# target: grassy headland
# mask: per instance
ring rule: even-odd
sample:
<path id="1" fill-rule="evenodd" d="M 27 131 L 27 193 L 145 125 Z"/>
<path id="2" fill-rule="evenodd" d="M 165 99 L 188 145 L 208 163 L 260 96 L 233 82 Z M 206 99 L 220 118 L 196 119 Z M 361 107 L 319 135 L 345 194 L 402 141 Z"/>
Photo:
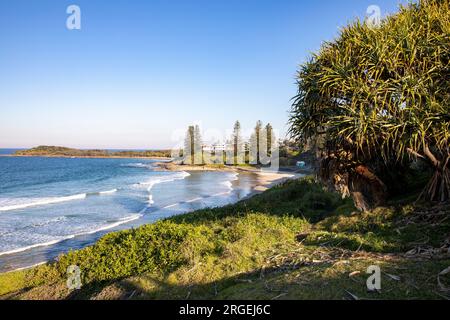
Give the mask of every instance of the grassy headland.
<path id="1" fill-rule="evenodd" d="M 397 199 L 386 206 L 364 213 L 356 212 L 351 201 L 342 199 L 336 194 L 327 192 L 310 178 L 288 181 L 261 194 L 235 204 L 219 208 L 200 210 L 134 229 L 108 234 L 93 246 L 63 255 L 55 263 L 15 272 L 0 275 L 0 295 L 7 299 L 271 299 L 412 299 L 416 298 L 439 299 L 448 297 L 448 292 L 443 289 L 450 286 L 448 275 L 443 274 L 438 278 L 438 274 L 450 265 L 448 206 L 431 207 L 411 204 L 411 197 Z M 382 291 L 370 294 L 366 288 L 366 268 L 371 265 L 379 265 L 382 271 Z M 69 265 L 80 266 L 83 285 L 81 290 L 69 291 L 66 286 L 66 270 Z"/>
<path id="2" fill-rule="evenodd" d="M 77 157 L 100 158 L 171 158 L 171 150 L 159 150 L 137 151 L 121 151 L 113 152 L 105 150 L 96 149 L 92 150 L 84 150 L 55 146 L 40 146 L 26 150 L 17 151 L 13 156 L 29 156 L 52 157 Z"/>

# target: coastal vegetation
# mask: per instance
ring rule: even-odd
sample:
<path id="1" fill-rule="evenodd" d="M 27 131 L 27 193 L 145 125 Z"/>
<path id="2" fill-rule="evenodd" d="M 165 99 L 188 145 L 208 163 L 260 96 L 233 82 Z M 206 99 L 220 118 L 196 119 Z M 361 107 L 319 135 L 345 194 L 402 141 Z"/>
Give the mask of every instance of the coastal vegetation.
<path id="1" fill-rule="evenodd" d="M 439 299 L 447 297 L 450 280 L 445 273 L 438 275 L 450 265 L 448 231 L 450 226 L 447 218 L 448 206 L 411 205 L 409 201 L 421 191 L 417 187 L 413 192 L 386 205 L 362 214 L 356 211 L 350 199 L 342 199 L 338 194 L 327 192 L 311 178 L 286 182 L 261 194 L 235 204 L 219 208 L 205 209 L 173 217 L 134 229 L 108 234 L 93 246 L 60 256 L 56 262 L 25 270 L 0 275 L 0 295 L 7 299 L 245 299 Z M 368 292 L 366 286 L 366 270 L 372 264 L 382 268 L 382 291 Z M 68 290 L 66 269 L 71 265 L 78 265 L 81 270 L 82 289 Z"/>
<path id="2" fill-rule="evenodd" d="M 167 158 L 171 157 L 171 150 L 159 150 L 137 151 L 117 151 L 101 150 L 97 149 L 93 150 L 83 150 L 64 147 L 54 146 L 39 146 L 34 148 L 26 150 L 17 151 L 14 155 L 17 156 L 32 156 L 55 157 L 93 157 L 106 158 L 110 157 L 131 158 L 149 158 L 153 157 L 158 158 L 158 157 Z"/>
<path id="3" fill-rule="evenodd" d="M 353 197 L 356 206 L 362 210 L 368 210 L 384 204 L 387 198 L 402 192 L 408 187 L 406 178 L 412 169 L 429 172 L 431 178 L 419 197 L 423 199 L 444 202 L 450 200 L 450 145 L 450 76 L 450 5 L 449 1 L 425 0 L 402 7 L 398 13 L 388 17 L 377 26 L 357 21 L 342 29 L 340 36 L 334 41 L 325 43 L 320 51 L 301 67 L 298 73 L 298 94 L 294 100 L 290 118 L 292 136 L 302 143 L 311 145 L 317 155 L 318 175 L 325 184 L 347 196 Z"/>

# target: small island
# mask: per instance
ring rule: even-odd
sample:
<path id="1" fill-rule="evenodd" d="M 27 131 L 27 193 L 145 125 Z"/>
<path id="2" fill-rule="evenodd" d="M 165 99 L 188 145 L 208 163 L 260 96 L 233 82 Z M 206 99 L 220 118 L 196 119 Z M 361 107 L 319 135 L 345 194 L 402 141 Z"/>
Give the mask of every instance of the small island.
<path id="1" fill-rule="evenodd" d="M 16 151 L 12 156 L 37 157 L 66 157 L 89 158 L 171 158 L 171 150 L 157 150 L 135 151 L 111 151 L 98 149 L 88 150 L 84 150 L 64 147 L 56 146 L 40 146 L 26 150 Z"/>

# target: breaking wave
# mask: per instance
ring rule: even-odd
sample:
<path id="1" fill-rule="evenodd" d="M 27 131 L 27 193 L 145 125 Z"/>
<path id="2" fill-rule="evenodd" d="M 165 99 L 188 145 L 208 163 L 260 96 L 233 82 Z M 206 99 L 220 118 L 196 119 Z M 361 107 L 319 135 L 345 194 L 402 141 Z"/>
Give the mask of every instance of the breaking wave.
<path id="1" fill-rule="evenodd" d="M 66 240 L 72 239 L 78 236 L 93 234 L 98 232 L 107 230 L 138 219 L 143 216 L 140 214 L 134 214 L 136 215 L 129 216 L 115 221 L 111 221 L 110 223 L 95 229 L 89 230 L 82 232 L 65 236 L 49 241 L 38 243 L 31 245 L 10 250 L 2 252 L 0 252 L 0 256 L 21 252 L 35 248 L 40 247 L 50 246 Z"/>
<path id="2" fill-rule="evenodd" d="M 65 202 L 78 200 L 82 200 L 89 196 L 104 195 L 109 195 L 114 193 L 118 191 L 118 189 L 113 189 L 111 190 L 98 192 L 86 193 L 79 194 L 67 196 L 57 197 L 35 198 L 14 198 L 0 199 L 0 212 L 16 210 L 22 209 L 30 207 L 41 206 L 60 203 Z"/>

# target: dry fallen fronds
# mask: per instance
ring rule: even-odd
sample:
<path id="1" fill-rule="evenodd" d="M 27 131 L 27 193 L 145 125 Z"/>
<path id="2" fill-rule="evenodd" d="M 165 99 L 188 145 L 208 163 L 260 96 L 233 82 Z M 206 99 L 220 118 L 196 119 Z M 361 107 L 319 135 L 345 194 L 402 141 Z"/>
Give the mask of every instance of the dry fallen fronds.
<path id="1" fill-rule="evenodd" d="M 429 207 L 424 207 L 416 208 L 411 214 L 404 218 L 398 221 L 398 226 L 405 226 L 410 224 L 414 224 L 434 226 L 441 224 L 450 218 L 449 211 L 450 213 L 450 204 L 444 203 L 445 204 L 440 204 Z"/>
<path id="2" fill-rule="evenodd" d="M 289 293 L 286 292 L 282 293 L 270 299 L 273 300 L 277 300 L 279 298 L 284 296 L 288 294 Z"/>
<path id="3" fill-rule="evenodd" d="M 444 246 L 440 248 L 435 248 L 431 246 L 418 246 L 406 252 L 404 255 L 405 258 L 420 259 L 442 259 L 449 258 L 450 256 L 449 248 Z"/>
<path id="4" fill-rule="evenodd" d="M 352 300 L 360 300 L 359 297 L 354 294 L 353 294 L 350 292 L 346 290 L 344 290 L 351 299 Z"/>
<path id="5" fill-rule="evenodd" d="M 354 271 L 350 273 L 349 276 L 349 277 L 353 277 L 357 275 L 360 275 L 361 273 L 361 271 Z"/>
<path id="6" fill-rule="evenodd" d="M 395 281 L 401 281 L 401 277 L 399 276 L 387 273 L 383 273 L 390 278 Z"/>

